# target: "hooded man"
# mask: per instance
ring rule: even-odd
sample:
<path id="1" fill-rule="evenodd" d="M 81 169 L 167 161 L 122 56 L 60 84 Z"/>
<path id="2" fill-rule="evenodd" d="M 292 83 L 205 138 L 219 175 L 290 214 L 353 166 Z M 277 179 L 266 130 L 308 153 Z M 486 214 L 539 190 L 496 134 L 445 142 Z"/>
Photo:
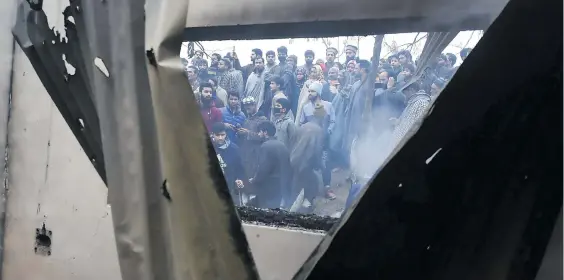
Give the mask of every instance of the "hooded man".
<path id="1" fill-rule="evenodd" d="M 331 102 L 326 101 L 321 99 L 321 93 L 323 86 L 323 84 L 319 82 L 313 82 L 308 89 L 309 96 L 308 97 L 308 102 L 304 105 L 299 118 L 299 124 L 302 125 L 315 119 L 315 114 L 316 108 L 321 107 L 323 108 L 325 113 L 324 118 L 320 124 L 323 129 L 325 134 L 328 135 L 332 132 L 335 121 L 335 115 L 332 106 Z"/>
<path id="2" fill-rule="evenodd" d="M 346 59 L 345 64 L 349 64 L 347 63 L 352 60 L 356 60 L 357 53 L 358 51 L 358 47 L 352 45 L 348 45 L 345 47 L 345 51 Z"/>
<path id="3" fill-rule="evenodd" d="M 210 132 L 213 124 L 217 122 L 222 122 L 222 114 L 220 110 L 216 108 L 215 103 L 213 99 L 213 86 L 207 82 L 201 83 L 199 88 L 201 97 L 200 102 L 200 112 L 203 120 L 208 132 Z"/>
<path id="4" fill-rule="evenodd" d="M 241 205 L 242 197 L 241 189 L 244 188 L 244 181 L 246 181 L 244 168 L 241 161 L 239 147 L 235 144 L 231 142 L 227 136 L 226 129 L 223 123 L 218 122 L 213 124 L 211 132 L 212 136 L 212 141 L 216 150 L 219 163 L 222 170 L 228 187 L 235 205 Z"/>
<path id="5" fill-rule="evenodd" d="M 260 136 L 264 141 L 261 146 L 259 152 L 258 166 L 257 171 L 250 181 L 255 189 L 257 204 L 259 208 L 277 208 L 281 207 L 283 188 L 291 188 L 291 184 L 292 172 L 290 164 L 290 156 L 287 147 L 281 142 L 275 138 L 276 129 L 273 123 L 269 121 L 265 121 L 260 123 L 257 128 Z"/>

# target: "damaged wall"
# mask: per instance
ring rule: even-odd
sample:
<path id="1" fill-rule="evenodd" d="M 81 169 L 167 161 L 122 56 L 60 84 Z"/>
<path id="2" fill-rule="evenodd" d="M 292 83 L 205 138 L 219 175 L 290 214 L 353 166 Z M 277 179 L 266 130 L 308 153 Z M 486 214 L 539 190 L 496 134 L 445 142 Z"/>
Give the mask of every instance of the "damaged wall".
<path id="1" fill-rule="evenodd" d="M 56 279 L 61 280 L 101 280 L 121 280 L 110 208 L 107 204 L 107 188 L 86 156 L 34 71 L 28 59 L 17 45 L 14 54 L 12 111 L 7 135 L 2 125 L 7 124 L 8 91 L 0 92 L 0 113 L 0 132 L 4 132 L 0 138 L 0 147 L 4 148 L 5 137 L 10 145 L 8 206 L 6 221 L 3 279 L 30 280 Z M 245 230 L 262 279 L 290 279 L 321 240 L 323 234 L 252 225 L 245 225 Z M 65 1 L 47 1 L 44 6 L 51 25 L 60 26 Z M 2 51 L 0 59 L 11 64 L 11 52 L 4 52 L 9 47 L 13 48 L 12 34 L 3 37 L 11 40 L 0 45 Z M 10 86 L 10 68 L 0 69 L 0 86 Z M 36 241 L 37 232 L 43 233 L 42 225 L 45 224 L 45 235 L 52 238 Z M 11 9 L 1 11 L 9 14 Z"/>

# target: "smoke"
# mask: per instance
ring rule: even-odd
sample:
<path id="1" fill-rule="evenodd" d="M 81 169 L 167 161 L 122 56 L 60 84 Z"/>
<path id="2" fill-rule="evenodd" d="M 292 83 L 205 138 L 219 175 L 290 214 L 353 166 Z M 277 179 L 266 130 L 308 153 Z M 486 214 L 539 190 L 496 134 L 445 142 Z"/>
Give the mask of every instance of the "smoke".
<path id="1" fill-rule="evenodd" d="M 362 183 L 366 183 L 377 172 L 393 150 L 391 143 L 394 125 L 392 118 L 397 117 L 397 114 L 389 104 L 375 107 L 370 121 L 366 126 L 362 134 L 355 139 L 351 148 L 351 170 Z"/>

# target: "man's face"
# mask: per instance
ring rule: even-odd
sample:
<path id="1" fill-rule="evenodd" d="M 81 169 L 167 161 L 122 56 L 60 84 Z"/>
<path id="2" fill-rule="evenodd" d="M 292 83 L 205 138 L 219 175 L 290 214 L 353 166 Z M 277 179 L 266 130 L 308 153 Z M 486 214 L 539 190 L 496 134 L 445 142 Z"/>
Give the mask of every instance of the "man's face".
<path id="1" fill-rule="evenodd" d="M 287 53 L 282 52 L 278 52 L 278 60 L 282 63 L 284 63 L 286 61 L 287 57 Z"/>
<path id="2" fill-rule="evenodd" d="M 189 67 L 188 69 L 187 67 L 187 75 L 189 80 L 193 80 L 197 78 L 197 76 L 194 70 L 194 69 Z"/>
<path id="3" fill-rule="evenodd" d="M 436 96 L 434 95 L 438 95 L 441 91 L 441 88 L 434 83 L 431 85 L 431 89 L 430 91 L 431 95 Z"/>
<path id="4" fill-rule="evenodd" d="M 307 64 L 312 64 L 314 59 L 314 56 L 310 55 L 306 55 L 308 56 L 305 56 L 305 60 Z"/>
<path id="5" fill-rule="evenodd" d="M 217 65 L 219 60 L 219 58 L 215 55 L 214 54 L 211 58 L 211 64 L 213 65 Z"/>
<path id="6" fill-rule="evenodd" d="M 213 138 L 214 142 L 218 145 L 224 145 L 226 142 L 227 135 L 225 131 L 221 132 L 215 133 L 212 135 L 214 136 Z"/>
<path id="7" fill-rule="evenodd" d="M 328 74 L 328 78 L 330 78 L 334 79 L 338 78 L 338 72 L 339 72 L 338 68 L 333 68 L 333 67 L 329 69 Z"/>
<path id="8" fill-rule="evenodd" d="M 355 64 L 353 63 L 349 63 L 347 66 L 347 71 L 352 73 L 353 72 L 355 71 Z"/>
<path id="9" fill-rule="evenodd" d="M 267 54 L 266 61 L 267 59 L 267 64 L 271 65 L 275 63 L 275 55 L 271 54 L 269 54 L 268 56 Z"/>
<path id="10" fill-rule="evenodd" d="M 256 59 L 254 63 L 255 69 L 256 70 L 259 72 L 262 72 L 264 69 L 264 60 L 262 59 Z"/>
<path id="11" fill-rule="evenodd" d="M 283 108 L 282 105 L 277 102 L 275 102 L 273 107 L 273 111 L 275 116 L 278 117 L 285 114 L 286 113 L 286 109 Z"/>
<path id="12" fill-rule="evenodd" d="M 200 70 L 204 70 L 208 68 L 207 64 L 205 63 L 201 63 L 198 65 L 198 69 Z"/>
<path id="13" fill-rule="evenodd" d="M 226 67 L 225 61 L 221 60 L 218 63 L 218 69 L 222 71 L 228 70 L 227 69 L 227 65 Z"/>
<path id="14" fill-rule="evenodd" d="M 379 73 L 379 74 L 377 78 L 378 82 L 383 83 L 387 83 L 389 78 L 388 73 L 386 72 L 383 72 Z"/>
<path id="15" fill-rule="evenodd" d="M 308 89 L 308 99 L 311 101 L 315 101 L 317 99 L 318 95 L 318 94 L 315 90 L 311 89 Z"/>
<path id="16" fill-rule="evenodd" d="M 356 55 L 356 53 L 354 51 L 350 50 L 346 50 L 345 53 L 347 57 L 348 58 L 350 59 L 354 59 Z"/>
<path id="17" fill-rule="evenodd" d="M 326 53 L 326 58 L 327 62 L 334 62 L 335 56 L 334 52 L 331 51 Z"/>
<path id="18" fill-rule="evenodd" d="M 212 88 L 208 87 L 204 87 L 203 89 L 202 87 L 201 93 L 202 99 L 209 100 L 211 100 L 212 96 Z"/>
<path id="19" fill-rule="evenodd" d="M 257 111 L 256 104 L 245 104 L 244 106 L 245 112 L 247 113 L 247 117 L 248 116 L 254 115 Z"/>
<path id="20" fill-rule="evenodd" d="M 251 61 L 255 61 L 254 60 L 257 56 L 255 52 L 252 52 L 251 55 L 250 59 L 251 57 Z"/>
<path id="21" fill-rule="evenodd" d="M 362 71 L 360 65 L 356 64 L 358 65 L 355 65 L 355 69 L 354 73 L 356 77 L 361 77 L 362 75 Z"/>
<path id="22" fill-rule="evenodd" d="M 290 67 L 294 68 L 296 66 L 296 62 L 293 60 L 295 59 L 289 58 L 286 60 L 286 62 Z"/>
<path id="23" fill-rule="evenodd" d="M 277 83 L 273 81 L 271 82 L 270 83 L 270 88 L 272 92 L 275 92 L 279 90 L 279 86 L 280 85 L 276 84 Z"/>
<path id="24" fill-rule="evenodd" d="M 390 65 L 393 67 L 398 67 L 400 64 L 398 59 L 394 57 L 390 60 Z"/>
<path id="25" fill-rule="evenodd" d="M 401 64 L 405 64 L 409 61 L 407 61 L 407 57 L 404 55 L 400 55 L 399 57 L 399 61 Z"/>
<path id="26" fill-rule="evenodd" d="M 196 51 L 195 53 L 195 57 L 198 59 L 202 59 L 203 57 L 203 53 L 199 51 Z"/>
<path id="27" fill-rule="evenodd" d="M 239 98 L 236 96 L 230 95 L 229 97 L 228 104 L 230 108 L 234 109 L 238 109 L 239 107 Z"/>

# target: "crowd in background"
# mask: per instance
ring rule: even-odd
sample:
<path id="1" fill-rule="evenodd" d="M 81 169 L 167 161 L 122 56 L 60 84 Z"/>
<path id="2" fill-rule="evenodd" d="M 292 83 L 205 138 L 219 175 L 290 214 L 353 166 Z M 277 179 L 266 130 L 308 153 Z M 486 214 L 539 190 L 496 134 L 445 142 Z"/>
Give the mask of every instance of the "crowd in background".
<path id="1" fill-rule="evenodd" d="M 196 51 L 192 57 L 183 61 L 187 77 L 200 108 L 201 115 L 212 140 L 234 202 L 239 205 L 247 204 L 262 208 L 278 208 L 309 213 L 313 211 L 313 201 L 318 198 L 335 199 L 335 195 L 330 188 L 331 174 L 340 169 L 346 170 L 351 168 L 352 150 L 358 135 L 370 128 L 377 136 L 388 134 L 386 145 L 392 148 L 398 144 L 427 111 L 429 106 L 455 73 L 457 56 L 451 53 L 442 54 L 431 64 L 428 72 L 414 83 L 411 78 L 415 73 L 418 65 L 408 50 L 403 50 L 379 60 L 379 67 L 372 67 L 371 62 L 357 57 L 357 46 L 347 45 L 345 51 L 346 59 L 342 63 L 337 61 L 338 51 L 334 48 L 327 48 L 324 59 L 317 57 L 313 51 L 307 49 L 303 54 L 304 64 L 299 64 L 298 56 L 288 54 L 288 49 L 282 46 L 275 50 L 252 49 L 251 64 L 241 65 L 236 53 L 232 52 L 222 55 L 214 53 L 207 57 L 203 51 Z M 464 60 L 472 49 L 463 49 L 459 56 Z M 365 122 L 366 112 L 370 112 L 370 123 Z M 375 81 L 368 81 L 369 76 L 375 76 Z M 377 68 L 377 75 L 368 75 Z"/>

